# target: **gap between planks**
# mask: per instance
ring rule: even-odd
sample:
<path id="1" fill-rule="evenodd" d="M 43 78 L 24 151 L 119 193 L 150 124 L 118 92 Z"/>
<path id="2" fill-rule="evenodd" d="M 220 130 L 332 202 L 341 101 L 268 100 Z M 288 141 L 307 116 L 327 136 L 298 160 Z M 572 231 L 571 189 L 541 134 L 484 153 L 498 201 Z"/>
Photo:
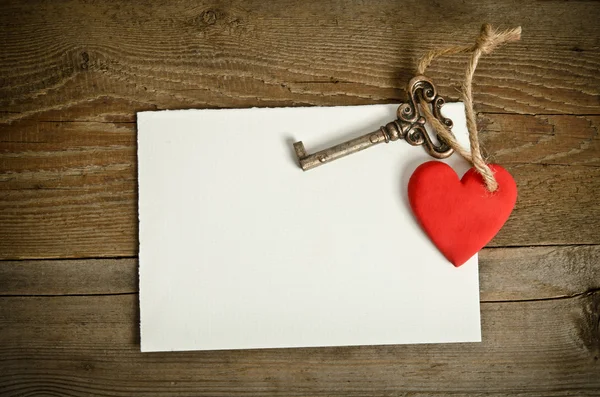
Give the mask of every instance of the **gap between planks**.
<path id="1" fill-rule="evenodd" d="M 588 297 L 600 292 L 600 288 L 595 288 L 583 292 L 570 295 L 544 298 L 523 299 L 507 300 L 480 300 L 480 304 L 494 304 L 515 303 L 538 302 L 573 299 L 583 297 Z M 0 293 L 0 299 L 5 298 L 59 298 L 63 297 L 67 298 L 76 297 L 105 297 L 116 296 L 139 295 L 138 291 L 133 292 L 111 293 L 89 294 L 44 294 L 40 295 L 32 294 L 21 295 L 3 294 Z"/>
<path id="2" fill-rule="evenodd" d="M 126 259 L 139 260 L 139 255 L 108 255 L 106 256 L 74 256 L 70 257 L 66 256 L 63 257 L 59 256 L 35 257 L 15 258 L 8 257 L 0 258 L 0 267 L 3 262 L 23 262 L 46 261 L 68 261 L 91 260 L 117 260 Z M 591 247 L 600 246 L 599 244 L 594 243 L 564 244 L 551 243 L 547 244 L 512 245 L 502 245 L 486 247 L 484 250 L 500 249 L 535 248 L 550 248 L 554 247 L 558 248 L 575 247 Z M 42 189 L 19 189 L 22 190 L 44 190 Z"/>

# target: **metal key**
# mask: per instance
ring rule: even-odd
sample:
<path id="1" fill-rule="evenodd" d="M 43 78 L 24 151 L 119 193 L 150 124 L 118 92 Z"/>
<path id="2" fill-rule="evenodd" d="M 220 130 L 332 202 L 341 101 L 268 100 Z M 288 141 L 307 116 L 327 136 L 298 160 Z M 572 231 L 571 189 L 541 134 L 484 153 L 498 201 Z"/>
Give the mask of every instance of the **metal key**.
<path id="1" fill-rule="evenodd" d="M 308 155 L 305 150 L 303 142 L 298 140 L 293 146 L 301 167 L 305 171 L 348 155 L 365 149 L 383 142 L 388 142 L 403 139 L 413 146 L 424 145 L 425 149 L 432 157 L 440 159 L 450 156 L 454 151 L 438 137 L 439 144 L 435 144 L 431 139 L 425 129 L 425 119 L 420 113 L 418 105 L 425 106 L 431 104 L 433 115 L 450 129 L 453 124 L 451 120 L 442 116 L 440 112 L 441 108 L 445 102 L 443 98 L 436 94 L 436 90 L 431 80 L 424 76 L 417 76 L 410 81 L 408 86 L 409 98 L 408 102 L 400 105 L 397 112 L 397 119 L 381 127 L 375 131 L 324 150 Z"/>

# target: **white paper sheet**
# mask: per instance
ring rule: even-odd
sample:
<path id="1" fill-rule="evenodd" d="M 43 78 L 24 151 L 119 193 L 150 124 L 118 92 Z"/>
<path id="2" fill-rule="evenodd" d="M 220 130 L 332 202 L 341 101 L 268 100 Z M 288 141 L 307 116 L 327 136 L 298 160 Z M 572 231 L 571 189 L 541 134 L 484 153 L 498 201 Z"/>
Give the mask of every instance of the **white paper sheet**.
<path id="1" fill-rule="evenodd" d="M 162 111 L 138 113 L 141 351 L 201 350 L 384 344 L 466 342 L 481 341 L 477 256 L 456 269 L 435 248 L 412 217 L 406 192 L 409 176 L 420 163 L 431 160 L 422 147 L 414 147 L 402 141 L 380 145 L 303 173 L 296 162 L 291 143 L 302 139 L 309 153 L 373 130 L 394 119 L 397 105 L 375 106 Z M 455 103 L 444 106 L 443 113 L 454 121 L 454 133 L 465 146 L 468 142 L 463 104 Z M 469 166 L 456 154 L 447 160 L 461 176 Z"/>

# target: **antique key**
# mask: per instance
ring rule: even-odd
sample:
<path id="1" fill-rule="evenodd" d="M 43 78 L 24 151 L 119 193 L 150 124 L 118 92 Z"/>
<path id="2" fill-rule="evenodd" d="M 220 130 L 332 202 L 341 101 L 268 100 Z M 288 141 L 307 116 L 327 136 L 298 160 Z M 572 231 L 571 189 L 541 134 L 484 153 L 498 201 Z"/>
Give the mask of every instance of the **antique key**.
<path id="1" fill-rule="evenodd" d="M 408 86 L 409 98 L 408 103 L 401 104 L 397 111 L 397 119 L 381 127 L 375 131 L 324 150 L 308 155 L 305 150 L 304 145 L 300 140 L 293 145 L 301 167 L 305 171 L 345 156 L 365 149 L 383 142 L 395 141 L 399 139 L 404 139 L 413 146 L 424 145 L 425 149 L 432 157 L 440 159 L 448 157 L 454 152 L 449 146 L 438 137 L 439 144 L 435 144 L 431 139 L 425 129 L 425 118 L 420 114 L 418 105 L 427 106 L 431 103 L 433 115 L 450 129 L 453 124 L 451 120 L 442 116 L 440 111 L 445 101 L 441 96 L 437 95 L 436 90 L 431 80 L 424 76 L 417 76 L 410 81 Z"/>

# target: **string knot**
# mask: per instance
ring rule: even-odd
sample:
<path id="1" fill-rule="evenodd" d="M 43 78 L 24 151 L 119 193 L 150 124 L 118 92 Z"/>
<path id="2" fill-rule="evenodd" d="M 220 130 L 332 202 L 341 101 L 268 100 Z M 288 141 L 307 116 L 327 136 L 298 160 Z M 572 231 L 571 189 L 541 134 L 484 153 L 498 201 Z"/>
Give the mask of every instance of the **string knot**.
<path id="1" fill-rule="evenodd" d="M 479 50 L 484 54 L 489 54 L 494 51 L 497 47 L 506 42 L 515 41 L 519 40 L 521 35 L 521 28 L 519 27 L 507 31 L 499 32 L 493 28 L 491 25 L 487 23 L 481 26 L 480 34 L 475 43 L 475 49 Z"/>
<path id="2" fill-rule="evenodd" d="M 476 41 L 475 47 L 479 50 L 484 54 L 488 54 L 493 51 L 494 47 L 493 37 L 493 33 L 491 25 L 487 23 L 481 26 L 480 34 Z"/>

